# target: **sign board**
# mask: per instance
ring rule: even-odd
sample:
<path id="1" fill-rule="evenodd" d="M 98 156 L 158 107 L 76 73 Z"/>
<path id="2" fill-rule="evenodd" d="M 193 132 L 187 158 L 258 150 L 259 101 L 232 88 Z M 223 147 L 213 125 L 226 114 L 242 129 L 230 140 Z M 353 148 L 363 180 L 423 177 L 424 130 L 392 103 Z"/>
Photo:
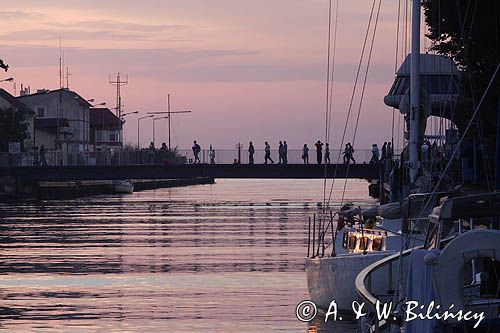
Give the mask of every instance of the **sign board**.
<path id="1" fill-rule="evenodd" d="M 21 151 L 21 146 L 20 142 L 9 142 L 8 145 L 8 149 L 9 153 L 13 154 L 20 153 Z"/>

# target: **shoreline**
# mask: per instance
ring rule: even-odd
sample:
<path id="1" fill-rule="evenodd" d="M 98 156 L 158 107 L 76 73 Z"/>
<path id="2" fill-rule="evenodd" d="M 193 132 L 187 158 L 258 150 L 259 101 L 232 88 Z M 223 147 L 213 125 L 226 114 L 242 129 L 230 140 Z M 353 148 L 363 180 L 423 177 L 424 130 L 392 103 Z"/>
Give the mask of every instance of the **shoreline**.
<path id="1" fill-rule="evenodd" d="M 95 181 L 75 181 L 53 182 L 39 182 L 25 186 L 17 191 L 0 193 L 0 203 L 31 202 L 41 200 L 57 200 L 72 199 L 91 196 L 108 194 L 111 195 L 118 194 L 115 190 L 115 186 L 112 180 L 97 180 Z M 198 178 L 172 179 L 130 180 L 134 187 L 134 192 L 164 188 L 182 187 L 186 186 L 214 184 L 216 180 L 212 177 L 196 177 Z"/>

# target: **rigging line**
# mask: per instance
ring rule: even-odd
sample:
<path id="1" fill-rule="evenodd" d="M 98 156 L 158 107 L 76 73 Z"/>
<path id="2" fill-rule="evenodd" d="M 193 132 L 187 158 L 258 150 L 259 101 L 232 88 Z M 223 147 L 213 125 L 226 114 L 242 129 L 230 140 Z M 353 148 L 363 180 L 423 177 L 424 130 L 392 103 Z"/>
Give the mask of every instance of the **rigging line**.
<path id="1" fill-rule="evenodd" d="M 335 17 L 334 32 L 333 39 L 332 62 L 332 67 L 330 91 L 330 98 L 329 113 L 328 142 L 327 140 L 328 143 L 330 139 L 330 135 L 332 128 L 331 124 L 333 104 L 334 80 L 335 69 L 336 51 L 337 36 L 338 16 L 338 6 L 339 0 L 336 0 Z"/>
<path id="2" fill-rule="evenodd" d="M 396 75 L 397 71 L 399 46 L 400 20 L 401 4 L 401 0 L 398 0 L 398 5 L 397 26 L 396 38 L 395 59 L 394 72 Z M 391 137 L 392 149 L 394 149 L 394 137 L 395 119 L 395 115 L 396 109 L 397 108 L 393 107 L 392 120 Z"/>
<path id="3" fill-rule="evenodd" d="M 331 123 L 332 119 L 333 99 L 334 85 L 334 81 L 336 57 L 336 49 L 338 25 L 338 14 L 339 2 L 340 1 L 336 0 L 335 7 L 335 20 L 333 34 L 333 39 L 332 60 L 330 82 L 331 80 L 329 97 L 329 103 L 327 112 L 328 114 L 327 118 L 328 120 L 327 124 L 326 138 L 325 143 L 329 143 L 330 139 L 330 134 L 332 129 L 332 125 Z M 327 204 L 326 199 L 327 177 L 327 164 L 325 159 L 324 181 L 323 198 L 323 211 L 324 215 L 326 214 Z"/>
<path id="4" fill-rule="evenodd" d="M 369 70 L 371 61 L 373 48 L 377 30 L 380 11 L 381 5 L 381 0 L 379 0 L 378 8 L 376 17 L 374 25 L 374 29 L 370 47 L 364 79 L 359 105 L 353 136 L 353 147 L 355 144 L 360 116 L 365 93 L 365 91 Z M 347 182 L 347 176 L 349 173 L 351 163 L 348 163 L 347 167 L 346 176 L 344 183 L 344 185 L 341 202 L 343 204 L 344 200 Z M 379 185 L 382 186 L 382 184 Z"/>
<path id="5" fill-rule="evenodd" d="M 330 94 L 329 96 L 330 90 L 330 71 L 331 35 L 332 8 L 332 0 L 329 0 L 328 25 L 328 31 L 327 54 L 327 63 L 326 86 L 326 95 L 325 118 L 325 143 L 328 139 L 329 121 L 329 102 Z M 327 176 L 327 166 L 325 162 L 324 172 L 323 193 L 323 215 L 327 214 L 326 213 L 326 198 Z"/>
<path id="6" fill-rule="evenodd" d="M 345 142 L 345 138 L 353 103 L 359 76 L 361 69 L 369 33 L 374 11 L 376 0 L 373 0 L 371 11 L 367 28 L 359 61 L 355 80 L 348 110 L 347 117 L 345 122 L 338 155 L 331 186 L 329 195 L 327 203 L 328 204 L 330 203 L 336 176 L 344 142 Z"/>

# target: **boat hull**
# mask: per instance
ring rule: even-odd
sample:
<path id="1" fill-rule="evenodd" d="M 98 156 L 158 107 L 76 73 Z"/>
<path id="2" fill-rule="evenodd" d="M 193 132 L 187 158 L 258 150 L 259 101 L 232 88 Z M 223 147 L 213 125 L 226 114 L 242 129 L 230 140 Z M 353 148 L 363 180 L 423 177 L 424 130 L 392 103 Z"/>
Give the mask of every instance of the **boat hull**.
<path id="1" fill-rule="evenodd" d="M 353 301 L 360 301 L 360 297 L 356 294 L 355 283 L 356 277 L 365 267 L 390 255 L 396 253 L 393 251 L 385 251 L 381 252 L 364 254 L 346 254 L 333 257 L 316 258 L 312 259 L 308 258 L 306 262 L 306 268 L 308 289 L 311 299 L 320 309 L 326 310 L 334 299 L 339 310 L 351 310 Z M 371 283 L 374 288 L 387 286 L 388 270 L 375 275 Z"/>

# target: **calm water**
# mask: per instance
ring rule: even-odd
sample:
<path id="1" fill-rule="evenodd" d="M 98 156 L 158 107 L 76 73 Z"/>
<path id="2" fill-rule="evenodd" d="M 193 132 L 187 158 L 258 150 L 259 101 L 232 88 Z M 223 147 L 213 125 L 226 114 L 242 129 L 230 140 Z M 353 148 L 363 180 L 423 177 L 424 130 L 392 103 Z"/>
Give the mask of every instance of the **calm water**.
<path id="1" fill-rule="evenodd" d="M 307 217 L 318 211 L 317 203 L 322 201 L 322 180 L 218 180 L 218 184 L 141 192 L 123 196 L 106 196 L 67 201 L 48 201 L 41 204 L 0 205 L 1 262 L 0 267 L 0 328 L 10 332 L 45 331 L 86 332 L 91 331 L 116 332 L 306 332 L 308 327 L 294 318 L 295 305 L 308 298 L 304 265 L 307 243 Z M 345 197 L 352 202 L 373 202 L 367 195 L 367 182 L 350 180 Z M 334 192 L 336 199 L 344 183 L 339 181 Z"/>

